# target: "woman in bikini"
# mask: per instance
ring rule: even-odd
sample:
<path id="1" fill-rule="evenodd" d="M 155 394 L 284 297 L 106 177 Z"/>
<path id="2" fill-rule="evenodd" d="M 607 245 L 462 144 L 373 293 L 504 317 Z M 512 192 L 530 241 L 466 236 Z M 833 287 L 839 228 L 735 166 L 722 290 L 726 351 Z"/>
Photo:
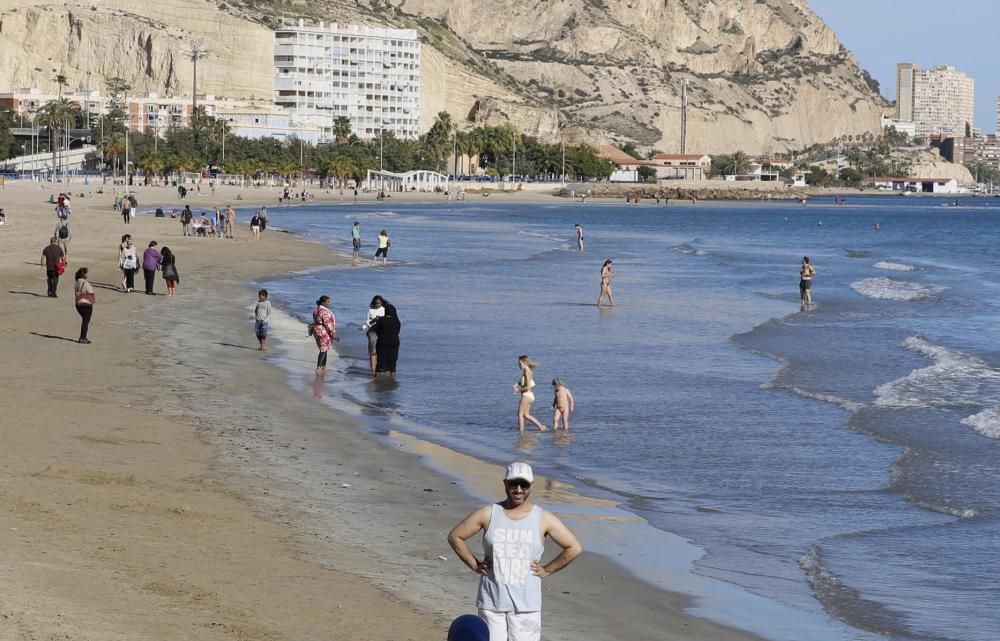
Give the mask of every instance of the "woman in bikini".
<path id="1" fill-rule="evenodd" d="M 533 377 L 533 371 L 537 364 L 526 355 L 520 355 L 517 361 L 522 373 L 519 381 L 512 386 L 513 393 L 520 394 L 517 416 L 518 430 L 523 433 L 526 419 L 538 427 L 540 431 L 546 431 L 546 427 L 534 417 L 530 413 L 531 406 L 535 399 L 533 391 L 535 384 Z"/>
<path id="2" fill-rule="evenodd" d="M 596 306 L 600 307 L 603 299 L 606 295 L 610 306 L 614 306 L 614 300 L 611 289 L 611 282 L 614 276 L 612 268 L 613 261 L 610 258 L 603 263 L 601 270 L 600 293 Z"/>

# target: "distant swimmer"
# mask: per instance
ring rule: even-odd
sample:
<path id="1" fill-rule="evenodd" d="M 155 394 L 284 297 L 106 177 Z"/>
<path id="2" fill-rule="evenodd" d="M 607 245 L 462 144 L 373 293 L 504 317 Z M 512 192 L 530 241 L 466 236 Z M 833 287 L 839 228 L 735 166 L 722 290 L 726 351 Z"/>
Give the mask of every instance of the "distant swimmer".
<path id="1" fill-rule="evenodd" d="M 584 249 L 584 232 L 582 226 L 576 223 L 575 228 L 577 238 L 578 250 L 582 252 Z"/>
<path id="2" fill-rule="evenodd" d="M 873 227 L 874 231 L 880 231 L 880 225 L 879 223 L 875 223 Z"/>
<path id="3" fill-rule="evenodd" d="M 597 306 L 600 307 L 603 299 L 606 296 L 611 307 L 615 304 L 611 288 L 611 282 L 615 276 L 612 267 L 613 261 L 609 258 L 602 266 L 601 270 L 600 291 Z"/>
<path id="4" fill-rule="evenodd" d="M 802 258 L 802 263 L 800 269 L 800 299 L 802 307 L 805 308 L 812 304 L 811 291 L 811 286 L 812 280 L 816 273 L 815 269 L 811 264 L 808 256 Z"/>
<path id="5" fill-rule="evenodd" d="M 570 416 L 575 410 L 575 400 L 569 389 L 561 378 L 555 378 L 552 382 L 554 396 L 553 401 L 553 431 L 558 431 L 561 419 L 565 430 L 569 431 L 569 420 Z"/>

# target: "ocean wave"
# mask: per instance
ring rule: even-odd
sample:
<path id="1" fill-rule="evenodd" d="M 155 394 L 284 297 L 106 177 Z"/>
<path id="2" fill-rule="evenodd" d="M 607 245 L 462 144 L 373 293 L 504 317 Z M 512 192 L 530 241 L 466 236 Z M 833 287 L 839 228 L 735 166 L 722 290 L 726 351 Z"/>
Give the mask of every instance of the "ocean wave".
<path id="1" fill-rule="evenodd" d="M 901 263 L 897 263 L 889 261 L 880 261 L 874 264 L 874 267 L 880 269 L 894 271 L 904 271 L 902 272 L 916 271 L 916 267 L 912 265 Z"/>
<path id="2" fill-rule="evenodd" d="M 927 300 L 946 289 L 938 286 L 922 284 L 910 281 L 902 281 L 884 277 L 872 277 L 851 283 L 850 287 L 860 294 L 875 299 L 899 301 L 910 301 Z"/>
<path id="3" fill-rule="evenodd" d="M 910 497 L 916 505 L 931 511 L 956 517 L 962 520 L 972 519 L 979 514 L 974 508 L 967 508 L 931 503 L 924 500 L 920 500 Z"/>
<path id="4" fill-rule="evenodd" d="M 968 417 L 961 421 L 962 424 L 970 427 L 975 431 L 984 436 L 994 439 L 1000 439 L 1000 407 L 992 407 L 984 410 Z"/>
<path id="5" fill-rule="evenodd" d="M 704 256 L 708 255 L 708 251 L 694 247 L 687 243 L 681 243 L 683 244 L 676 245 L 670 248 L 670 251 L 683 254 L 700 256 Z"/>
<path id="6" fill-rule="evenodd" d="M 914 370 L 902 378 L 878 386 L 875 391 L 875 405 L 890 407 L 927 408 L 958 408 L 1000 404 L 1000 372 L 975 356 L 935 344 L 923 338 L 914 336 L 903 341 L 903 347 L 934 361 L 932 365 Z M 985 419 L 977 419 L 981 424 Z"/>
<path id="7" fill-rule="evenodd" d="M 819 545 L 813 544 L 799 562 L 812 593 L 828 613 L 854 627 L 888 636 L 905 636 L 908 631 L 902 623 L 902 617 L 880 602 L 864 598 L 859 591 L 842 582 L 826 565 L 822 550 Z"/>
<path id="8" fill-rule="evenodd" d="M 553 241 L 554 242 L 565 243 L 570 242 L 568 238 L 543 233 L 524 230 L 519 230 L 518 234 L 530 237 Z"/>

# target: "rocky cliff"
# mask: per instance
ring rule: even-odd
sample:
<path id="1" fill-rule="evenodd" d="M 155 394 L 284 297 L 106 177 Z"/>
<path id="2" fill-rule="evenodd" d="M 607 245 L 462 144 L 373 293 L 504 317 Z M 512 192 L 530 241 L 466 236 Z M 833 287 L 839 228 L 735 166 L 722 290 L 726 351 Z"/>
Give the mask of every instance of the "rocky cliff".
<path id="1" fill-rule="evenodd" d="M 511 121 L 527 133 L 557 140 L 561 126 L 571 140 L 629 141 L 671 152 L 679 148 L 681 81 L 688 80 L 688 150 L 774 152 L 877 129 L 883 103 L 850 54 L 803 0 L 496 0 L 486 4 L 463 0 L 238 0 L 214 3 L 203 0 L 164 0 L 153 3 L 118 0 L 66 0 L 57 4 L 38 4 L 15 0 L 16 6 L 0 9 L 0 87 L 36 85 L 55 89 L 53 78 L 60 70 L 70 78 L 70 87 L 97 86 L 102 76 L 124 76 L 138 89 L 178 94 L 191 92 L 191 65 L 183 53 L 195 39 L 210 51 L 199 65 L 199 91 L 235 97 L 270 96 L 272 41 L 269 28 L 282 17 L 412 27 L 424 37 L 422 117 L 428 127 L 436 112 L 447 109 L 459 123 Z"/>

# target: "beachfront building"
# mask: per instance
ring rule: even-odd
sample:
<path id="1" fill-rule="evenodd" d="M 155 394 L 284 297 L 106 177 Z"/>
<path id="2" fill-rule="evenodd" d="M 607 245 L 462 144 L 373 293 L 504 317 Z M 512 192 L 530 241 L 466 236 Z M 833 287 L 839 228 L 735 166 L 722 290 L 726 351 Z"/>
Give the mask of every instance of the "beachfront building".
<path id="1" fill-rule="evenodd" d="M 352 133 L 365 140 L 390 132 L 398 138 L 415 139 L 419 136 L 421 44 L 415 30 L 381 28 L 353 25 L 323 24 L 307 25 L 300 19 L 296 24 L 284 25 L 275 32 L 274 59 L 274 79 L 275 103 L 290 110 L 292 125 L 318 127 L 324 140 L 334 140 L 334 121 L 343 116 L 350 120 Z"/>
<path id="2" fill-rule="evenodd" d="M 882 131 L 891 128 L 902 134 L 904 134 L 912 138 L 916 136 L 916 123 L 909 121 L 905 121 L 901 119 L 891 118 L 883 114 L 880 121 L 880 127 Z"/>
<path id="3" fill-rule="evenodd" d="M 877 176 L 875 177 L 868 177 L 864 180 L 865 184 L 879 190 L 891 191 L 905 193 L 924 193 L 953 194 L 961 192 L 958 180 L 953 178 L 925 178 L 903 177 L 887 177 Z"/>
<path id="4" fill-rule="evenodd" d="M 652 161 L 656 169 L 658 179 L 674 179 L 703 180 L 711 165 L 711 157 L 706 154 L 700 153 L 672 154 L 661 153 L 653 156 Z"/>
<path id="5" fill-rule="evenodd" d="M 45 93 L 33 87 L 15 89 L 9 92 L 0 92 L 0 107 L 5 107 L 11 111 L 17 124 L 21 126 L 29 126 L 30 121 L 39 110 L 47 104 L 61 98 L 58 94 Z M 63 91 L 62 97 L 79 105 L 81 111 L 87 114 L 100 114 L 105 112 L 107 98 L 102 96 L 98 90 L 83 90 L 81 91 Z"/>
<path id="6" fill-rule="evenodd" d="M 915 134 L 920 137 L 943 136 L 965 136 L 971 129 L 974 118 L 974 103 L 975 83 L 973 79 L 952 66 L 940 65 L 925 70 L 909 63 L 897 64 L 897 107 L 900 121 L 911 121 L 915 123 Z"/>
<path id="7" fill-rule="evenodd" d="M 320 140 L 320 132 L 318 127 L 306 125 L 292 126 L 290 113 L 285 109 L 268 104 L 232 104 L 216 107 L 216 118 L 225 124 L 227 133 L 241 137 L 254 139 L 269 138 L 285 141 L 293 137 L 308 143 L 317 144 Z"/>

